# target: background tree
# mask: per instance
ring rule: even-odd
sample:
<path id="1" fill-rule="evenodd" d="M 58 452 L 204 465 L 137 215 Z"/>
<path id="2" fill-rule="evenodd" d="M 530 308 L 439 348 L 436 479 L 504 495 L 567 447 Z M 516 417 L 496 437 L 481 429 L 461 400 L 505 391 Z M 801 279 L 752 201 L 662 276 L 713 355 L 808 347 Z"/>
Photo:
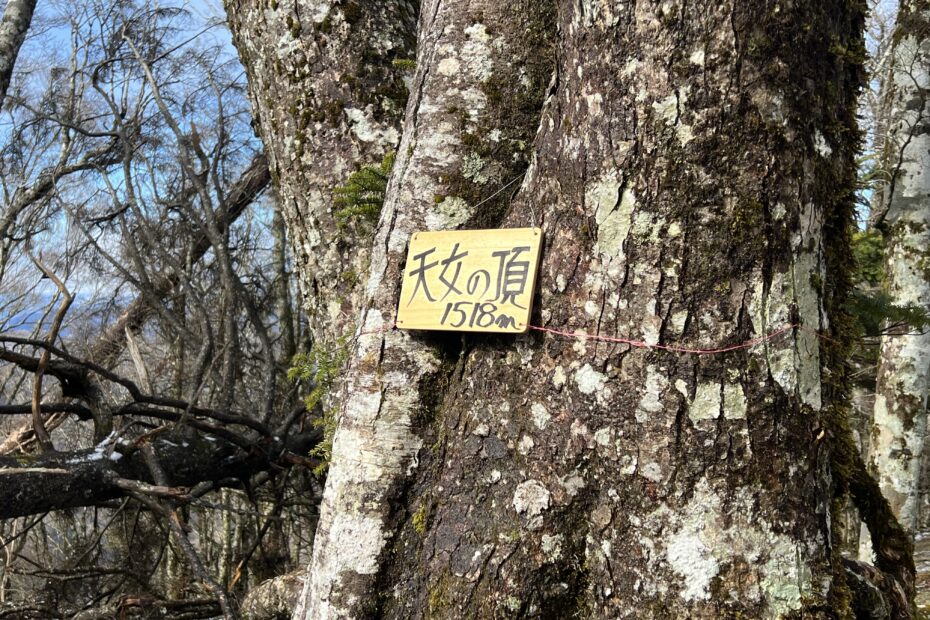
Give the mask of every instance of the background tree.
<path id="1" fill-rule="evenodd" d="M 398 145 L 400 124 L 407 95 L 404 79 L 413 56 L 417 3 L 404 0 L 389 0 L 375 4 L 351 2 L 322 3 L 311 0 L 280 0 L 270 3 L 247 0 L 227 0 L 226 8 L 235 43 L 246 69 L 255 122 L 264 139 L 276 189 L 291 240 L 296 269 L 313 340 L 325 347 L 333 347 L 339 338 L 351 333 L 357 316 L 361 281 L 367 269 L 370 237 L 364 223 L 343 228 L 332 207 L 332 192 L 365 164 L 377 164 Z"/>
<path id="2" fill-rule="evenodd" d="M 888 181 L 884 188 L 881 209 L 873 216 L 876 226 L 885 233 L 885 283 L 890 300 L 896 306 L 929 310 L 930 284 L 926 271 L 930 218 L 930 186 L 927 181 L 927 153 L 930 148 L 927 136 L 927 90 L 930 86 L 928 48 L 930 44 L 930 4 L 906 1 L 901 3 L 890 55 L 891 68 L 886 97 L 890 105 L 888 130 L 885 136 L 883 159 Z M 919 484 L 926 426 L 927 397 L 930 386 L 930 332 L 922 325 L 903 323 L 892 327 L 882 338 L 869 455 L 883 492 L 902 524 L 913 534 L 919 526 Z"/>

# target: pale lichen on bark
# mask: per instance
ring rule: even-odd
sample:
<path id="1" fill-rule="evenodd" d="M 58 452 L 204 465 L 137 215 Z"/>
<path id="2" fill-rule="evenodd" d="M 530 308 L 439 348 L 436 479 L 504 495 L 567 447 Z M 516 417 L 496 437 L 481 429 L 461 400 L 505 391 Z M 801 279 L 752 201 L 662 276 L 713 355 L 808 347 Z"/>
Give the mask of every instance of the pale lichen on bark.
<path id="1" fill-rule="evenodd" d="M 849 194 L 834 194 L 853 168 L 854 100 L 861 69 L 851 50 L 860 44 L 862 12 L 852 3 L 678 2 L 615 4 L 593 0 L 560 3 L 556 29 L 551 2 L 429 1 L 421 5 L 417 65 L 396 162 L 359 300 L 344 307 L 363 307 L 355 348 L 341 394 L 341 412 L 310 575 L 296 617 L 526 617 L 558 611 L 565 617 L 827 617 L 831 605 L 845 612 L 831 539 L 829 450 L 816 441 L 834 392 L 823 389 L 818 331 L 829 326 L 822 306 L 828 262 L 821 238 L 827 223 L 842 220 Z M 408 239 L 417 229 L 531 226 L 546 230 L 534 322 L 578 335 L 573 342 L 534 333 L 506 340 L 413 334 L 391 330 Z M 374 127 L 368 105 L 337 100 L 319 123 L 326 139 L 393 140 L 389 126 Z M 596 341 L 585 334 L 622 335 L 648 344 L 727 345 L 756 339 L 788 324 L 804 326 L 758 346 L 708 357 Z M 325 40 L 337 35 L 350 52 L 345 26 L 362 2 L 301 4 Z M 280 139 L 297 175 L 311 174 L 288 190 L 295 195 L 307 179 L 321 204 L 302 137 Z M 304 252 L 318 254 L 326 226 L 293 218 L 288 225 L 307 235 Z M 558 53 L 542 119 L 539 111 L 557 37 Z M 281 44 L 282 59 L 301 47 L 305 30 L 299 20 L 295 42 Z M 328 69 L 313 65 L 323 83 L 342 88 Z M 304 256 L 304 289 L 317 286 Z M 337 173 L 349 158 L 334 153 Z M 532 157 L 521 187 L 515 184 Z M 251 48 L 240 32 L 240 50 Z"/>

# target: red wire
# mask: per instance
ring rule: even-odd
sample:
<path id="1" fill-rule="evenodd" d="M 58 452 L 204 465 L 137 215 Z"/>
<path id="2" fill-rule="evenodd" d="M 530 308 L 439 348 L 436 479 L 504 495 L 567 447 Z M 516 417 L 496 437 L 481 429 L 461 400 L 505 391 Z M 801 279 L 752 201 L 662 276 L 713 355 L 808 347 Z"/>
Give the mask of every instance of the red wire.
<path id="1" fill-rule="evenodd" d="M 623 338 L 586 334 L 579 334 L 531 325 L 530 329 L 554 334 L 569 338 L 578 339 L 586 338 L 594 340 L 625 344 L 638 348 L 657 349 L 682 353 L 691 353 L 700 355 L 709 354 L 717 354 L 737 350 L 749 348 L 773 339 L 798 326 L 793 324 L 787 324 L 781 328 L 761 337 L 730 346 L 710 349 L 697 349 L 672 345 L 649 344 L 645 342 Z"/>
<path id="2" fill-rule="evenodd" d="M 804 327 L 794 324 L 788 324 L 766 335 L 737 344 L 717 348 L 701 349 L 671 345 L 651 344 L 641 341 L 624 338 L 582 333 L 576 333 L 538 326 L 530 325 L 529 329 L 573 339 L 588 339 L 622 344 L 626 344 L 632 347 L 663 350 L 672 352 L 696 354 L 700 355 L 717 354 L 738 350 L 750 348 L 774 339 L 790 330 Z M 392 324 L 378 329 L 360 332 L 357 337 L 383 333 L 395 329 L 396 325 Z M 818 336 L 822 336 L 814 332 Z"/>

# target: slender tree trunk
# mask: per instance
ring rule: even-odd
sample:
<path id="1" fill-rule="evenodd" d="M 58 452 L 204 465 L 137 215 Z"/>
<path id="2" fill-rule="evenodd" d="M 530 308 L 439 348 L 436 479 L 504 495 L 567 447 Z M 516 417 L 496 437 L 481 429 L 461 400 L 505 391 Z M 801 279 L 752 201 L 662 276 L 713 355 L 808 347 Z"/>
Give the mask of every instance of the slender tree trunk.
<path id="1" fill-rule="evenodd" d="M 32 20 L 33 13 L 36 6 L 36 0 L 7 0 L 0 25 L 0 107 L 4 102 L 18 54 Z"/>
<path id="2" fill-rule="evenodd" d="M 221 548 L 219 552 L 220 557 L 218 574 L 220 583 L 228 584 L 232 575 L 232 569 L 234 537 L 239 536 L 238 527 L 234 527 L 234 519 L 238 522 L 238 516 L 234 517 L 230 511 L 225 511 L 222 518 L 222 528 L 220 536 L 220 544 Z M 224 505 L 231 505 L 234 501 L 234 497 L 232 493 L 225 489 L 220 492 L 220 498 Z"/>
<path id="3" fill-rule="evenodd" d="M 892 177 L 886 194 L 883 225 L 887 244 L 886 282 L 893 304 L 913 305 L 930 310 L 930 156 L 930 103 L 926 94 L 930 84 L 930 2 L 917 0 L 902 2 L 892 54 L 892 122 L 886 137 L 886 164 Z M 919 485 L 922 454 L 927 427 L 927 400 L 930 387 L 930 333 L 918 333 L 908 325 L 893 330 L 882 338 L 869 456 L 870 463 L 877 475 L 881 489 L 901 523 L 913 534 L 919 520 Z"/>
<path id="4" fill-rule="evenodd" d="M 554 3 L 531 1 L 501 4 L 491 0 L 452 3 L 435 0 L 422 3 L 417 54 L 418 71 L 408 109 L 404 135 L 373 248 L 366 311 L 360 325 L 368 332 L 391 326 L 407 241 L 413 231 L 476 226 L 497 227 L 511 196 L 500 188 L 514 187 L 525 167 L 523 153 L 538 124 L 543 92 L 552 72 L 550 42 L 554 32 Z M 380 564 L 393 531 L 400 528 L 406 516 L 404 507 L 397 513 L 398 492 L 426 443 L 414 428 L 433 416 L 455 360 L 446 339 L 420 338 L 397 332 L 362 337 L 348 375 L 307 586 L 294 618 L 368 617 L 377 613 Z M 343 543 L 350 538 L 354 541 L 349 549 Z"/>
<path id="5" fill-rule="evenodd" d="M 898 3 L 883 3 L 879 0 L 872 2 L 867 31 L 872 38 L 874 47 L 871 58 L 867 60 L 866 68 L 870 75 L 870 81 L 863 96 L 865 111 L 864 129 L 871 130 L 865 136 L 865 151 L 875 158 L 870 164 L 880 175 L 872 180 L 873 190 L 869 199 L 868 223 L 871 228 L 884 217 L 885 186 L 888 180 L 882 155 L 886 142 L 892 106 L 893 86 L 893 61 L 895 24 L 897 20 Z"/>
<path id="6" fill-rule="evenodd" d="M 246 69 L 257 129 L 264 140 L 281 209 L 287 224 L 304 302 L 314 340 L 324 344 L 352 331 L 358 313 L 359 275 L 367 271 L 370 237 L 354 238 L 354 232 L 341 230 L 333 212 L 332 191 L 362 165 L 380 162 L 386 152 L 396 149 L 400 138 L 399 127 L 406 99 L 403 68 L 393 63 L 413 58 L 416 3 L 405 0 L 362 2 L 354 0 L 225 0 L 235 44 Z"/>

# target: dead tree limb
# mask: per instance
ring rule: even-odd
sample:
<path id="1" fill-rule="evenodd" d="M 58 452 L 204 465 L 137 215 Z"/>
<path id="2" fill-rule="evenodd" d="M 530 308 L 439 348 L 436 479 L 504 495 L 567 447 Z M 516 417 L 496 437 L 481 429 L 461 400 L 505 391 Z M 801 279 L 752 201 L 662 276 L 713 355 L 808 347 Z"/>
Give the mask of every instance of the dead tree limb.
<path id="1" fill-rule="evenodd" d="M 126 481 L 136 481 L 145 485 L 160 486 L 154 479 L 140 451 L 129 446 L 117 445 L 110 454 L 105 446 L 71 452 L 52 452 L 29 458 L 0 456 L 0 472 L 2 476 L 0 487 L 0 518 L 11 518 L 82 506 L 96 505 L 127 496 Z M 197 436 L 192 433 L 166 433 L 152 439 L 151 446 L 173 487 L 193 487 L 203 482 L 211 482 L 215 488 L 240 485 L 259 472 L 285 468 L 291 466 L 287 456 L 305 454 L 319 441 L 320 433 L 316 431 L 284 439 L 268 438 L 255 439 L 249 451 L 225 439 L 213 436 Z"/>

